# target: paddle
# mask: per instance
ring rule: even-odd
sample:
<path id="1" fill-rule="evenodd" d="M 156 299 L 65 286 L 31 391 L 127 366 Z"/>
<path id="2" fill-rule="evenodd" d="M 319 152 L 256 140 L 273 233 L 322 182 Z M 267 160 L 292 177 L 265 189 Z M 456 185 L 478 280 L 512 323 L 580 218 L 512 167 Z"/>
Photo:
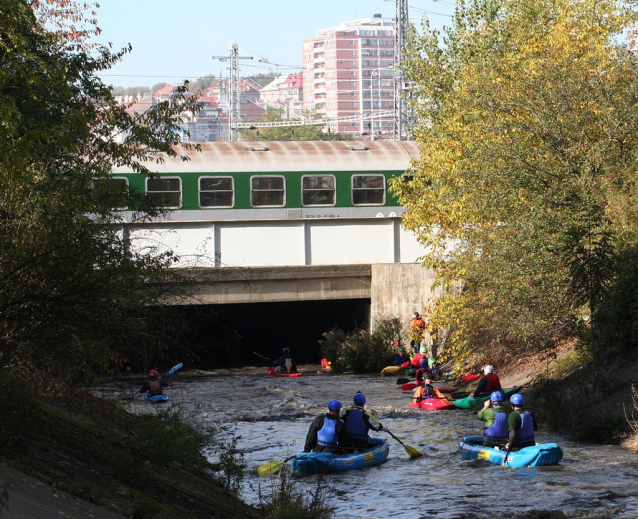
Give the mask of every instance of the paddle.
<path id="1" fill-rule="evenodd" d="M 405 444 L 397 437 L 392 433 L 392 432 L 388 431 L 387 432 L 402 445 L 411 458 L 421 457 L 423 455 L 418 450 L 411 446 Z"/>
<path id="2" fill-rule="evenodd" d="M 161 376 L 164 377 L 172 374 L 183 367 L 183 363 L 180 363 L 176 365 L 163 375 Z"/>
<path id="3" fill-rule="evenodd" d="M 508 456 L 510 452 L 511 448 L 511 446 L 509 442 L 508 443 L 508 448 L 506 449 L 505 456 L 504 455 L 502 466 L 506 466 Z"/>
<path id="4" fill-rule="evenodd" d="M 402 391 L 407 391 L 415 389 L 424 384 L 418 383 L 407 383 L 402 385 Z"/>
<path id="5" fill-rule="evenodd" d="M 410 382 L 411 379 L 410 378 L 402 377 L 403 378 L 398 378 L 396 382 L 398 384 L 396 385 L 400 385 Z"/>
<path id="6" fill-rule="evenodd" d="M 265 360 L 272 362 L 272 359 L 266 357 L 256 352 L 253 352 L 253 354 Z"/>
<path id="7" fill-rule="evenodd" d="M 283 467 L 285 463 L 293 459 L 297 455 L 292 455 L 294 456 L 289 457 L 282 461 L 275 461 L 269 462 L 258 467 L 257 470 L 258 475 L 261 476 L 273 474 L 279 472 Z"/>

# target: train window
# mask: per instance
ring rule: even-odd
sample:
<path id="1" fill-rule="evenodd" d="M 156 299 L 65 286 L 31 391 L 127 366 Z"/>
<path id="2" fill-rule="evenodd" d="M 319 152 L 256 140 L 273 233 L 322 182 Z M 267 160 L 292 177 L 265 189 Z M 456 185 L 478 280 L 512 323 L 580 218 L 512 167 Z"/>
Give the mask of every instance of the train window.
<path id="1" fill-rule="evenodd" d="M 200 177 L 199 182 L 199 203 L 201 208 L 222 207 L 234 207 L 234 183 L 232 177 Z"/>
<path id="2" fill-rule="evenodd" d="M 385 202 L 385 177 L 382 175 L 352 175 L 352 201 L 353 205 L 383 205 Z"/>
<path id="3" fill-rule="evenodd" d="M 251 203 L 253 207 L 264 206 L 285 206 L 285 181 L 283 176 L 255 176 L 251 178 Z"/>
<path id="4" fill-rule="evenodd" d="M 97 179 L 93 181 L 93 187 L 97 194 L 100 200 L 104 201 L 107 206 L 116 209 L 126 209 L 128 205 L 128 196 L 129 192 L 128 185 L 128 179 L 115 177 Z"/>
<path id="5" fill-rule="evenodd" d="M 146 193 L 148 197 L 156 203 L 158 207 L 178 208 L 181 207 L 181 179 L 177 177 L 161 177 L 159 178 L 150 178 L 146 179 Z"/>
<path id="6" fill-rule="evenodd" d="M 307 175 L 302 177 L 302 204 L 305 206 L 333 206 L 335 203 L 335 196 L 336 192 L 335 185 L 335 177 L 332 175 Z"/>

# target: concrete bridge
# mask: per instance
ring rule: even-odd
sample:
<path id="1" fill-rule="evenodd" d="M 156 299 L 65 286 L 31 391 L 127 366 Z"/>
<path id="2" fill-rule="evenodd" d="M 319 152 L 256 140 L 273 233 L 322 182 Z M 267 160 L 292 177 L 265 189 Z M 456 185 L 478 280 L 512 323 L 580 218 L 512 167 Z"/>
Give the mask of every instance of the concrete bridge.
<path id="1" fill-rule="evenodd" d="M 370 323 L 383 316 L 397 316 L 407 320 L 415 310 L 420 311 L 439 291 L 433 292 L 434 273 L 418 264 L 393 263 L 389 264 L 336 265 L 328 266 L 249 267 L 235 268 L 203 268 L 179 269 L 180 274 L 195 282 L 187 291 L 186 296 L 175 302 L 179 304 L 228 304 L 286 302 L 352 299 L 370 299 Z"/>

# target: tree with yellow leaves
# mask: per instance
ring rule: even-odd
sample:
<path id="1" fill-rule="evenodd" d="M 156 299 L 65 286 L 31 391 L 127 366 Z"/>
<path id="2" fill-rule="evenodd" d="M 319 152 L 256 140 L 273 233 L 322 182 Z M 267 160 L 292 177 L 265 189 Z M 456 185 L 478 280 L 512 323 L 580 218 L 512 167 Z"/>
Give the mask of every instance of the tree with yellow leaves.
<path id="1" fill-rule="evenodd" d="M 638 147 L 638 62 L 620 42 L 620 35 L 637 16 L 630 3 L 619 0 L 458 0 L 453 26 L 441 31 L 432 30 L 425 19 L 422 36 L 413 35 L 405 74 L 416 83 L 420 101 L 414 107 L 420 123 L 414 135 L 423 148 L 419 162 L 413 166 L 413 181 L 392 184 L 406 210 L 402 225 L 416 233 L 425 250 L 425 265 L 435 268 L 442 283 L 449 287 L 460 282 L 464 289 L 441 300 L 432 314 L 435 326 L 455 330 L 446 343 L 450 353 L 463 357 L 498 341 L 547 347 L 560 338 L 587 330 L 590 344 L 603 344 L 597 321 L 609 308 L 603 302 L 617 282 L 621 259 L 636 248 L 638 237 L 635 221 L 638 198 L 636 167 Z"/>

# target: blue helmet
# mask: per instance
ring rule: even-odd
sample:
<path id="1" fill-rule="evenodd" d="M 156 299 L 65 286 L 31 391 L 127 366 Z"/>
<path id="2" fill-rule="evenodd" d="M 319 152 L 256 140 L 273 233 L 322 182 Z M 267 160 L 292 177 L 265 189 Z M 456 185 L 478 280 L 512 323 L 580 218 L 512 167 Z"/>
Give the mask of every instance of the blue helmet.
<path id="1" fill-rule="evenodd" d="M 427 369 L 429 367 L 428 362 L 426 359 L 422 359 L 420 362 L 420 366 L 421 368 L 425 368 Z"/>
<path id="2" fill-rule="evenodd" d="M 524 405 L 524 400 L 523 395 L 519 394 L 521 393 L 515 393 L 517 394 L 513 394 L 510 398 L 510 403 L 514 405 Z"/>
<path id="3" fill-rule="evenodd" d="M 490 396 L 490 400 L 493 402 L 502 402 L 504 398 L 503 393 L 500 391 L 493 391 Z"/>
<path id="4" fill-rule="evenodd" d="M 341 402 L 335 399 L 328 401 L 328 409 L 331 410 L 337 411 L 341 409 L 343 407 L 342 406 Z"/>
<path id="5" fill-rule="evenodd" d="M 354 397 L 354 403 L 358 405 L 362 405 L 365 404 L 366 400 L 366 398 L 364 394 L 360 392 L 357 392 Z"/>

